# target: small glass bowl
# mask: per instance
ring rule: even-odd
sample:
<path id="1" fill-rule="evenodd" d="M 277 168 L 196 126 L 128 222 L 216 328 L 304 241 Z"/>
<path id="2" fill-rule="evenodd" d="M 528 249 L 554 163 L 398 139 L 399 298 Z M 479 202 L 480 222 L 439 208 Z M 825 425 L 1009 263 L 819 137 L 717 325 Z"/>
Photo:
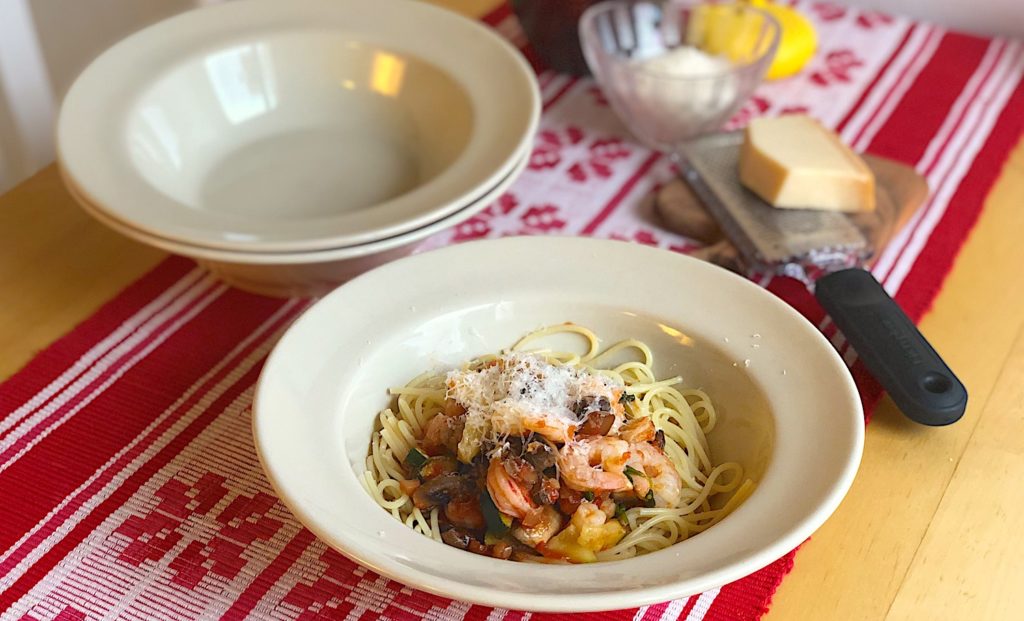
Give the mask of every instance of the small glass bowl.
<path id="1" fill-rule="evenodd" d="M 614 0 L 592 6 L 582 16 L 579 27 L 582 46 L 587 62 L 619 117 L 640 140 L 657 149 L 671 151 L 687 140 L 717 130 L 739 109 L 760 83 L 775 54 L 780 35 L 780 25 L 769 13 L 746 4 L 728 4 L 674 0 L 666 3 Z"/>

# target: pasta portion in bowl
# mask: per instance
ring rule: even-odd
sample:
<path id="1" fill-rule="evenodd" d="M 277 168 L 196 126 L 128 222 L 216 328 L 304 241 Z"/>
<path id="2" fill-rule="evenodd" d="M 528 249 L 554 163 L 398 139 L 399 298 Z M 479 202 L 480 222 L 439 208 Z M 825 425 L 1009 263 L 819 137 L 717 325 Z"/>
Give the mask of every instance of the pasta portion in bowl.
<path id="1" fill-rule="evenodd" d="M 770 293 L 729 272 L 695 259 L 635 244 L 590 239 L 514 238 L 462 244 L 402 259 L 353 280 L 316 303 L 287 330 L 263 368 L 254 400 L 254 438 L 269 479 L 294 516 L 327 545 L 388 579 L 450 598 L 499 608 L 555 612 L 614 610 L 675 599 L 722 586 L 769 564 L 806 539 L 833 511 L 853 480 L 863 443 L 863 420 L 856 389 L 838 353 L 816 327 Z"/>
<path id="2" fill-rule="evenodd" d="M 448 372 L 421 374 L 404 386 L 391 389 L 393 403 L 379 414 L 360 482 L 377 503 L 409 527 L 430 538 L 481 555 L 526 562 L 579 563 L 624 559 L 671 546 L 718 523 L 754 491 L 739 462 L 715 462 L 707 438 L 718 420 L 710 397 L 698 388 L 685 387 L 683 377 L 656 377 L 652 349 L 640 339 L 622 340 L 602 350 L 596 332 L 568 322 L 529 333 L 507 350 L 475 358 Z M 563 333 L 577 334 L 587 344 L 582 354 L 533 348 L 546 337 Z"/>

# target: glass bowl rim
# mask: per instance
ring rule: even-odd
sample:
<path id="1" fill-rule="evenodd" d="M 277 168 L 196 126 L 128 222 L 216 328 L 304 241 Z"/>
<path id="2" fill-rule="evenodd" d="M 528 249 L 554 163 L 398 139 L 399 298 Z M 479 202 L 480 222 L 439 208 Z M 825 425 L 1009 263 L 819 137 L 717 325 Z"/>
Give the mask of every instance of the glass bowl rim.
<path id="1" fill-rule="evenodd" d="M 731 2 L 732 6 L 744 12 L 762 15 L 771 30 L 771 40 L 762 53 L 755 58 L 744 62 L 736 63 L 731 62 L 728 69 L 711 73 L 680 76 L 667 71 L 631 62 L 631 70 L 637 73 L 684 83 L 719 79 L 731 75 L 742 74 L 759 67 L 764 60 L 774 56 L 781 39 L 781 24 L 771 13 L 761 8 L 739 2 Z M 587 8 L 581 16 L 579 24 L 579 37 L 584 46 L 591 39 L 585 31 L 598 15 L 623 6 L 630 7 L 641 3 L 630 0 L 605 0 Z M 599 53 L 616 63 L 623 64 L 630 63 L 630 60 L 600 48 Z M 717 3 L 696 1 L 691 6 L 708 5 L 726 6 L 726 3 Z M 645 4 L 657 5 L 661 8 L 672 2 L 662 3 L 649 1 Z M 591 68 L 596 75 L 598 72 Z M 680 46 L 669 49 L 678 49 Z"/>

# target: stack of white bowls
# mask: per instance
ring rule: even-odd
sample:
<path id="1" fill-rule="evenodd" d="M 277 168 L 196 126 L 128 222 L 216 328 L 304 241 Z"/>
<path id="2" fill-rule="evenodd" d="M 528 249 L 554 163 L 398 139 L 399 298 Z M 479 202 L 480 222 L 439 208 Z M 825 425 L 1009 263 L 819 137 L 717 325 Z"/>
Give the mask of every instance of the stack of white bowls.
<path id="1" fill-rule="evenodd" d="M 534 74 L 516 50 L 484 25 L 415 0 L 241 0 L 184 13 L 137 33 L 105 52 L 84 71 L 67 94 L 58 123 L 58 161 L 70 192 L 91 215 L 122 234 L 170 252 L 192 257 L 233 285 L 269 295 L 318 295 L 370 268 L 407 253 L 424 237 L 468 219 L 500 195 L 526 166 L 539 117 L 540 102 Z"/>

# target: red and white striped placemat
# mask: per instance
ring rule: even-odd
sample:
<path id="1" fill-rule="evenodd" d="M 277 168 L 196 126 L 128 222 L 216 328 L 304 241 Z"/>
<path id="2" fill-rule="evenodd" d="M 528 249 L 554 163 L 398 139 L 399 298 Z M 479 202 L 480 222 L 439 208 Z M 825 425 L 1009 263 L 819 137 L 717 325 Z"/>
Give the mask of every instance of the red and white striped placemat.
<path id="1" fill-rule="evenodd" d="M 309 302 L 265 299 L 225 287 L 184 259 L 170 258 L 44 352 L 0 387 L 0 601 L 4 619 L 368 619 L 372 618 L 513 621 L 552 616 L 490 609 L 417 592 L 358 566 L 314 538 L 277 500 L 258 466 L 250 435 L 250 398 L 262 361 L 285 327 Z M 933 300 L 1006 157 L 1024 129 L 1024 45 L 1019 41 L 973 37 L 881 14 L 799 2 L 820 28 L 821 50 L 810 67 L 796 78 L 763 86 L 732 124 L 740 125 L 753 116 L 805 110 L 835 128 L 856 148 L 915 164 L 928 178 L 933 197 L 883 255 L 874 272 L 915 320 Z M 621 238 L 685 253 L 694 243 L 662 229 L 642 207 L 641 198 L 673 175 L 666 158 L 633 142 L 592 82 L 541 72 L 545 113 L 528 170 L 506 195 L 474 219 L 426 241 L 421 250 L 466 240 L 517 234 L 582 235 Z M 750 620 L 759 618 L 794 560 L 793 552 L 750 577 L 684 600 L 591 616 L 609 620 Z M 777 279 L 762 282 L 820 326 L 851 365 L 868 407 L 880 392 L 806 290 L 793 280 Z M 518 43 L 523 38 L 506 8 L 486 20 Z"/>

